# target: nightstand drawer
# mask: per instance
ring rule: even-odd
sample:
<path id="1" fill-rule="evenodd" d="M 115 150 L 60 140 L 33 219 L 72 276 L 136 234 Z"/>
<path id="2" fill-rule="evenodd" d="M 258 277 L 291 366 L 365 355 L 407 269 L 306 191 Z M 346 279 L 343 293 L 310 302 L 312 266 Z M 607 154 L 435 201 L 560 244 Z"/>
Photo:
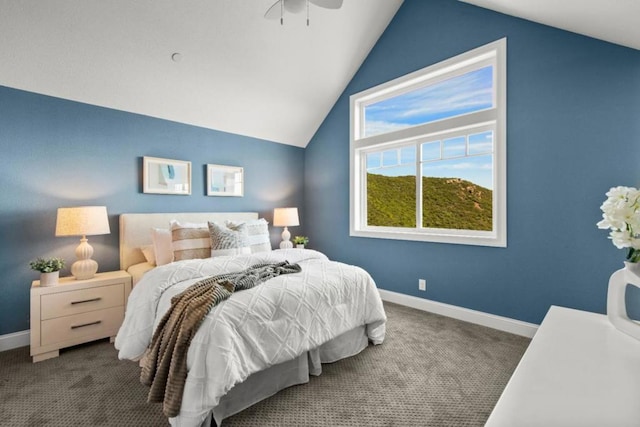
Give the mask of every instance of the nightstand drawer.
<path id="1" fill-rule="evenodd" d="M 41 296 L 41 320 L 45 320 L 103 309 L 113 307 L 124 306 L 125 302 L 124 289 L 124 284 L 113 284 L 115 285 L 104 286 L 57 293 L 44 295 Z"/>
<path id="2" fill-rule="evenodd" d="M 77 340 L 81 343 L 86 338 L 94 339 L 115 335 L 123 320 L 124 316 L 124 306 L 110 308 L 73 315 L 61 317 L 41 322 L 41 340 L 40 345 L 43 346 Z"/>

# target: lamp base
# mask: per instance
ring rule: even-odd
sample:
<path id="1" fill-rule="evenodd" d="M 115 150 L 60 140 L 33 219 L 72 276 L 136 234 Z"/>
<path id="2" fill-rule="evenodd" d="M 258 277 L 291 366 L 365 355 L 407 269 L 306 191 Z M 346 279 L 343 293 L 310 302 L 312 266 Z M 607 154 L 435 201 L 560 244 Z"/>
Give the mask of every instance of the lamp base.
<path id="1" fill-rule="evenodd" d="M 98 269 L 98 263 L 91 259 L 86 259 L 84 260 L 79 260 L 73 263 L 71 267 L 71 272 L 76 280 L 84 280 L 93 278 Z"/>
<path id="2" fill-rule="evenodd" d="M 289 231 L 288 230 L 287 226 L 285 226 L 281 236 L 282 237 L 282 241 L 280 244 L 280 249 L 286 249 L 293 248 L 293 244 L 290 240 L 291 235 Z"/>
<path id="3" fill-rule="evenodd" d="M 80 245 L 76 248 L 75 253 L 78 259 L 71 267 L 71 272 L 76 280 L 84 280 L 93 278 L 98 269 L 98 263 L 91 259 L 93 252 L 93 247 L 87 243 L 86 235 L 82 237 Z"/>

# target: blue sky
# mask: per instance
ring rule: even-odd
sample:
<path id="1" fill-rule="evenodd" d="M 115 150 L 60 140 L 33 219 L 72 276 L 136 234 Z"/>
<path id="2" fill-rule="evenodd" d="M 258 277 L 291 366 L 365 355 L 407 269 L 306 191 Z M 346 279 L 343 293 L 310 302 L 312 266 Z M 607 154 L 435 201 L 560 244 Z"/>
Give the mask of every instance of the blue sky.
<path id="1" fill-rule="evenodd" d="M 489 108 L 493 107 L 493 67 L 485 67 L 435 84 L 367 106 L 365 110 L 365 136 L 371 136 Z M 422 160 L 423 176 L 438 177 L 456 177 L 468 180 L 489 189 L 493 189 L 492 174 L 493 167 L 492 163 L 493 133 L 489 131 L 455 137 L 439 141 L 432 141 L 422 144 Z M 375 153 L 367 155 L 367 168 L 369 172 L 390 176 L 415 175 L 415 148 L 387 150 L 381 153 Z"/>
<path id="2" fill-rule="evenodd" d="M 375 135 L 464 114 L 493 107 L 493 67 L 489 66 L 444 81 L 369 105 L 365 109 L 365 136 Z"/>

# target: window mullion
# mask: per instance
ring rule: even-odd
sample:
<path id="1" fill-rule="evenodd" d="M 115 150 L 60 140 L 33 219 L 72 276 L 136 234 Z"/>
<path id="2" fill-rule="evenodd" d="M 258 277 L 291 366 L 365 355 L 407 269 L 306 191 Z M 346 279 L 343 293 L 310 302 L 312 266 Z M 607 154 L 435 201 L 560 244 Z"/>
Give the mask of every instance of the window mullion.
<path id="1" fill-rule="evenodd" d="M 423 222 L 422 217 L 423 219 L 423 188 L 422 169 L 421 165 L 422 153 L 422 145 L 418 142 L 416 142 L 416 208 L 416 228 L 421 230 Z"/>
<path id="2" fill-rule="evenodd" d="M 360 215 L 360 223 L 364 226 L 368 226 L 368 208 L 367 204 L 368 186 L 368 178 L 366 160 L 366 154 L 362 153 L 360 155 L 360 189 L 359 206 L 361 214 Z"/>

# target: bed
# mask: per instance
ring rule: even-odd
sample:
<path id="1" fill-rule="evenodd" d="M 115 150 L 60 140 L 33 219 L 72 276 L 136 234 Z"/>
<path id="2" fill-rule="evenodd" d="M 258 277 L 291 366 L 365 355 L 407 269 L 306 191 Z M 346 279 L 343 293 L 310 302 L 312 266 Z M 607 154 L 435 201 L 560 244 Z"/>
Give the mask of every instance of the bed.
<path id="1" fill-rule="evenodd" d="M 226 213 L 124 214 L 120 216 L 120 267 L 133 275 L 135 284 L 128 301 L 124 322 L 115 340 L 120 359 L 137 360 L 143 358 L 156 326 L 171 304 L 171 298 L 203 278 L 228 272 L 237 272 L 257 264 L 287 262 L 299 265 L 303 271 L 273 278 L 254 288 L 235 293 L 228 299 L 215 306 L 204 319 L 192 341 L 187 354 L 188 371 L 179 415 L 168 418 L 172 426 L 209 426 L 213 419 L 219 427 L 224 419 L 290 386 L 309 382 L 309 375 L 321 375 L 323 363 L 330 363 L 359 353 L 371 343 L 380 344 L 384 341 L 386 317 L 378 291 L 370 275 L 361 268 L 329 260 L 323 253 L 307 249 L 271 249 L 270 243 L 254 240 L 250 249 L 235 253 L 211 251 L 212 257 L 201 259 L 184 259 L 157 266 L 148 260 L 142 250 L 152 244 L 151 229 L 169 228 L 171 222 L 193 226 L 204 223 L 243 227 L 260 222 L 260 230 L 264 230 L 265 221 L 252 212 Z M 174 241 L 174 250 L 180 242 Z M 255 239 L 265 239 L 263 234 Z"/>

